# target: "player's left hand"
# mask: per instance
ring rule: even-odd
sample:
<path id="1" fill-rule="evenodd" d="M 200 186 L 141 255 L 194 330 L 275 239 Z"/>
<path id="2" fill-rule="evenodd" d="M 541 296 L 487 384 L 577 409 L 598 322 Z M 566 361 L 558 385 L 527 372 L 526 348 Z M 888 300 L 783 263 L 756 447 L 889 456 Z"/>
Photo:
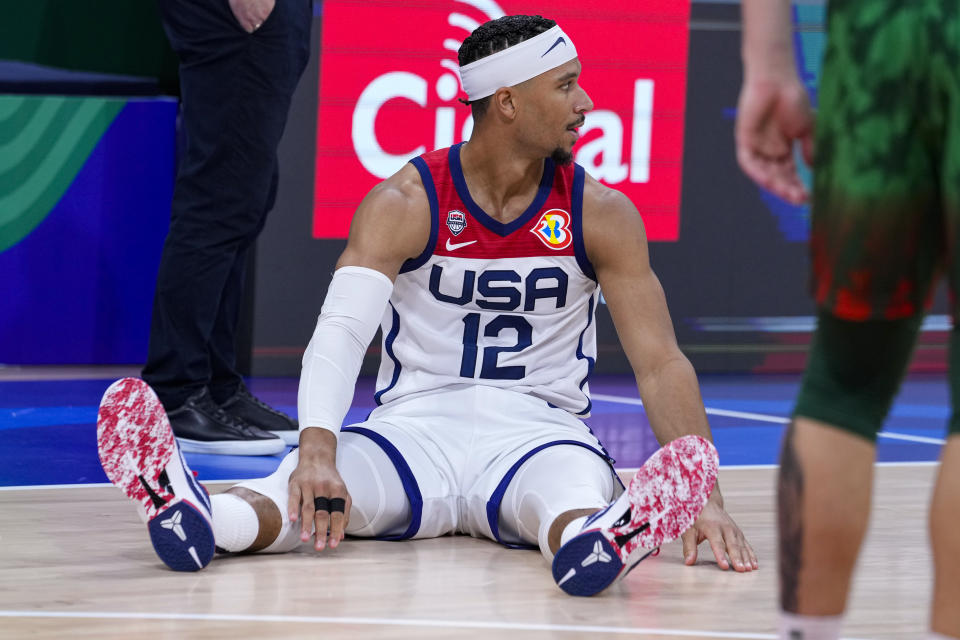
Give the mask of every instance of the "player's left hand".
<path id="1" fill-rule="evenodd" d="M 691 528 L 682 535 L 682 546 L 685 565 L 692 565 L 697 561 L 698 545 L 705 540 L 708 541 L 720 568 L 726 570 L 732 567 L 737 572 L 748 572 L 760 568 L 753 549 L 738 526 L 724 509 L 721 500 L 712 496 Z"/>

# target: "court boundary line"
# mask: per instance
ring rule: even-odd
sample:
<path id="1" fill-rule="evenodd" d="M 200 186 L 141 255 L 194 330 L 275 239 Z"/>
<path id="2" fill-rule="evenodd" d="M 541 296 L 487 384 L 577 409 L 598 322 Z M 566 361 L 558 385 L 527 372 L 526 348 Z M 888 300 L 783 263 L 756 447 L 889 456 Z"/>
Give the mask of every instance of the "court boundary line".
<path id="1" fill-rule="evenodd" d="M 778 416 L 705 407 L 706 415 L 715 415 L 725 417 L 731 417 L 757 421 L 781 424 L 789 424 L 791 419 Z M 947 441 L 944 439 L 885 431 L 877 433 L 878 438 L 891 439 L 925 444 L 944 445 Z M 642 399 L 626 397 L 606 394 L 591 394 L 591 399 L 609 402 L 643 407 Z"/>
<path id="2" fill-rule="evenodd" d="M 930 467 L 939 465 L 940 461 L 875 461 L 874 467 Z M 741 465 L 720 465 L 721 470 L 775 470 L 779 468 L 780 464 L 745 464 Z M 635 473 L 640 467 L 625 467 L 627 468 L 616 467 L 616 471 L 622 473 Z"/>
<path id="3" fill-rule="evenodd" d="M 91 612 L 8 610 L 0 610 L 0 618 L 96 619 L 159 620 L 175 621 L 180 620 L 234 622 L 318 623 L 364 626 L 390 626 L 527 631 L 545 631 L 614 634 L 640 634 L 679 637 L 696 637 L 749 640 L 776 640 L 778 635 L 767 633 L 707 631 L 680 629 L 621 627 L 590 625 L 566 625 L 535 623 L 518 623 L 460 620 L 446 620 L 390 618 L 278 615 L 122 612 L 95 611 Z M 843 640 L 857 640 L 852 637 Z"/>
<path id="4" fill-rule="evenodd" d="M 0 492 L 9 491 L 23 491 L 53 489 L 72 489 L 113 487 L 113 483 L 105 482 L 99 483 L 47 484 L 35 485 L 0 485 Z M 927 467 L 939 465 L 940 461 L 877 461 L 873 464 L 877 467 Z M 777 469 L 779 464 L 759 464 L 725 465 L 719 466 L 723 470 L 764 470 Z M 251 478 L 229 479 L 215 479 L 207 480 L 200 478 L 203 485 L 222 484 L 234 485 L 238 483 L 251 480 Z M 640 467 L 615 467 L 616 471 L 622 473 L 635 473 Z"/>

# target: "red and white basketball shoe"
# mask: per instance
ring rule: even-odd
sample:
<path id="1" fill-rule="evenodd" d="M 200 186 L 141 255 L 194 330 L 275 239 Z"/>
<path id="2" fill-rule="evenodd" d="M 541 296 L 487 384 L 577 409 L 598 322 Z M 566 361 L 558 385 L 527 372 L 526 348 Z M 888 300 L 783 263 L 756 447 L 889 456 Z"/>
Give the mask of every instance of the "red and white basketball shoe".
<path id="1" fill-rule="evenodd" d="M 106 476 L 136 503 L 141 519 L 147 524 L 153 546 L 160 559 L 172 569 L 180 571 L 195 571 L 203 568 L 212 560 L 215 548 L 211 519 L 211 505 L 208 493 L 197 481 L 182 456 L 163 406 L 151 388 L 141 379 L 125 378 L 113 383 L 104 394 L 99 407 L 97 431 L 99 457 Z"/>
<path id="2" fill-rule="evenodd" d="M 621 579 L 641 561 L 661 546 L 680 537 L 696 520 L 714 487 L 718 471 L 718 458 L 716 450 L 710 442 L 700 436 L 684 436 L 669 443 L 652 455 L 638 471 L 626 490 L 606 508 L 589 517 L 579 533 L 560 548 L 554 557 L 552 568 L 554 578 L 560 588 L 571 595 L 592 596 Z"/>

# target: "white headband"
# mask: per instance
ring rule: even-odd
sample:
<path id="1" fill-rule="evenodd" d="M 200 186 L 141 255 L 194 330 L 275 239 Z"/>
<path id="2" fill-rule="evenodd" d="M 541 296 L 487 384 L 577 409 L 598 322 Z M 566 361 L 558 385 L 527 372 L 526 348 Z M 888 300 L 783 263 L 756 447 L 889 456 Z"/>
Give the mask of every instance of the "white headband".
<path id="1" fill-rule="evenodd" d="M 576 50 L 571 40 L 557 25 L 550 29 L 518 44 L 463 66 L 459 68 L 463 88 L 471 102 L 494 94 L 498 88 L 513 86 L 567 62 L 577 56 Z"/>

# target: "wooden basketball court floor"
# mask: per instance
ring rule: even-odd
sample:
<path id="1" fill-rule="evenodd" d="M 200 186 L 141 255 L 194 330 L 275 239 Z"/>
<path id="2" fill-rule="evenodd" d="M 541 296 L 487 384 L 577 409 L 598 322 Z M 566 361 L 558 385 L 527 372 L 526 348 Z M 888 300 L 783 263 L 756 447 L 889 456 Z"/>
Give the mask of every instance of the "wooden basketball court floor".
<path id="1" fill-rule="evenodd" d="M 95 450 L 95 408 L 106 385 L 127 371 L 62 371 L 54 373 L 0 369 L 0 638 L 126 638 L 146 635 L 162 638 L 555 638 L 602 637 L 688 638 L 775 638 L 776 594 L 774 479 L 778 444 L 798 382 L 795 377 L 704 377 L 700 381 L 722 463 L 720 482 L 729 510 L 757 551 L 761 570 L 747 574 L 719 571 L 705 543 L 696 566 L 683 566 L 678 542 L 664 547 L 660 556 L 643 561 L 624 581 L 594 599 L 568 597 L 553 584 L 547 565 L 538 552 L 509 550 L 491 542 L 460 536 L 405 543 L 348 539 L 339 549 L 318 554 L 306 546 L 291 554 L 218 557 L 201 573 L 172 573 L 157 559 L 131 504 L 102 475 Z M 938 377 L 912 377 L 906 384 L 878 443 L 873 519 L 856 577 L 843 636 L 850 638 L 916 638 L 925 632 L 931 573 L 925 514 L 949 408 L 945 383 Z M 595 407 L 589 422 L 627 477 L 656 447 L 630 379 L 601 377 L 591 382 Z M 186 456 L 213 493 L 229 487 L 229 480 L 269 474 L 280 457 Z M 260 397 L 290 412 L 295 412 L 296 380 L 253 379 L 250 386 Z M 350 419 L 360 420 L 370 408 L 371 381 L 362 381 Z"/>

